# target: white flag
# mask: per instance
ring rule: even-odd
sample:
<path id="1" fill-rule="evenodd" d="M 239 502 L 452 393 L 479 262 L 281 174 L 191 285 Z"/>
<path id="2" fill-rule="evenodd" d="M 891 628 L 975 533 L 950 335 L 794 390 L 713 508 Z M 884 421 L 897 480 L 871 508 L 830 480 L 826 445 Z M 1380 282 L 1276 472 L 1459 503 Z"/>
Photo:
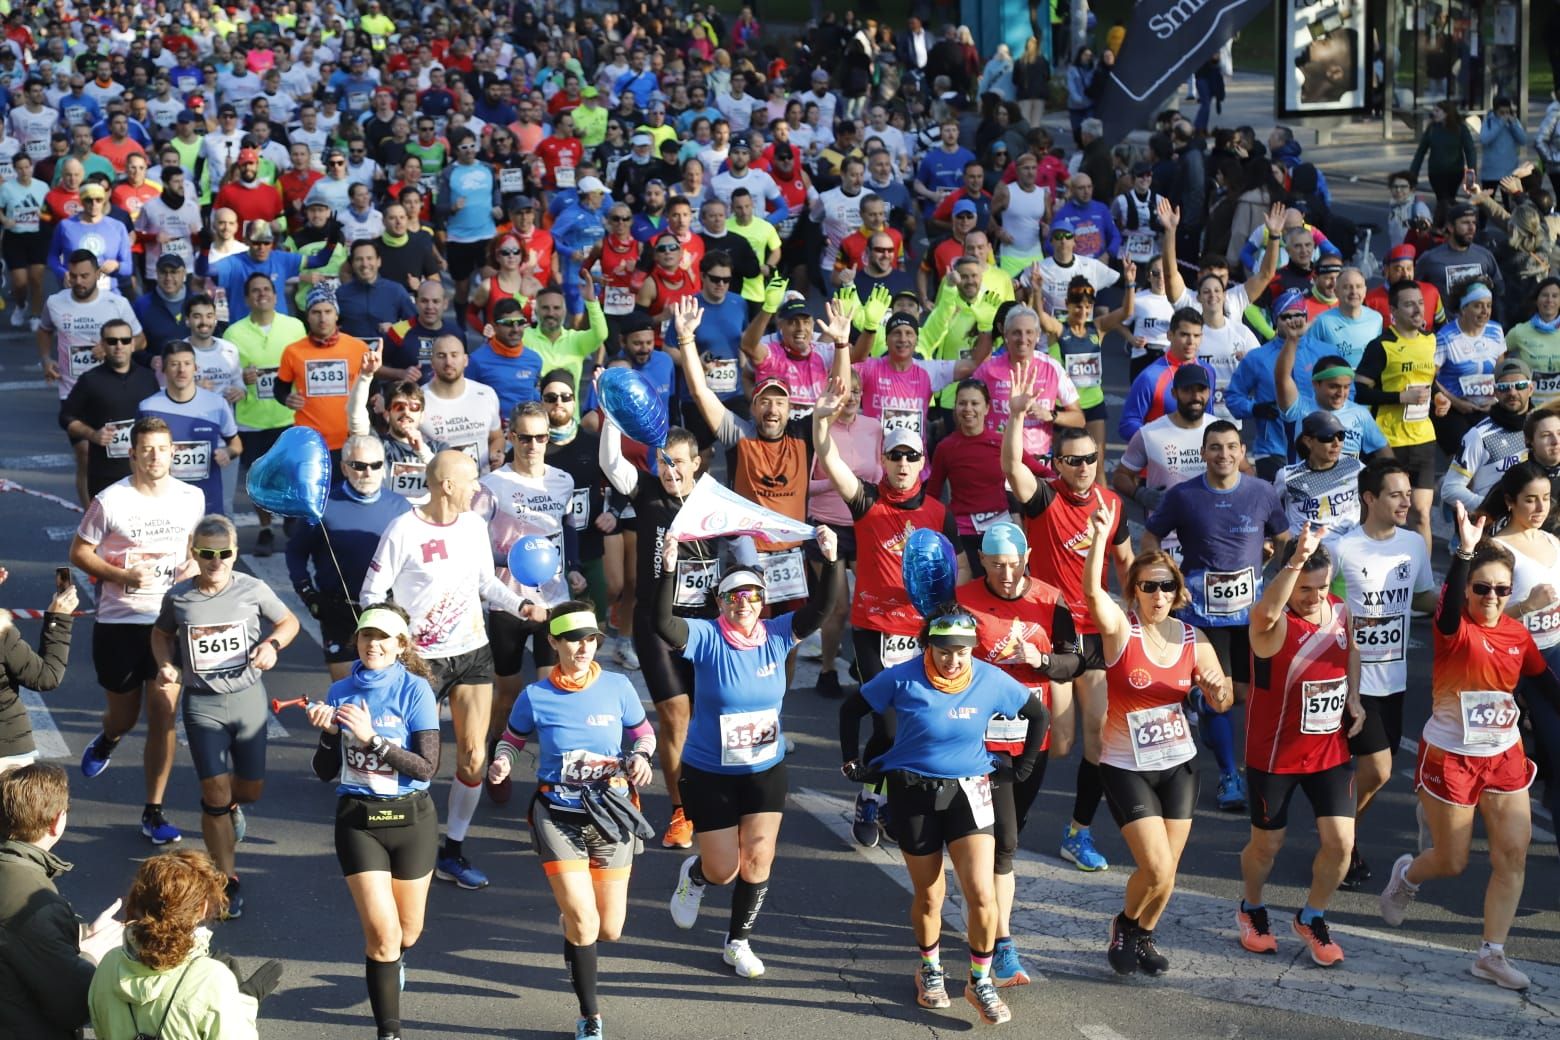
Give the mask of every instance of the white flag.
<path id="1" fill-rule="evenodd" d="M 816 535 L 816 528 L 749 501 L 718 482 L 713 476 L 707 474 L 701 477 L 673 520 L 668 532 L 680 540 L 695 540 L 744 535 L 777 542 L 811 539 Z"/>

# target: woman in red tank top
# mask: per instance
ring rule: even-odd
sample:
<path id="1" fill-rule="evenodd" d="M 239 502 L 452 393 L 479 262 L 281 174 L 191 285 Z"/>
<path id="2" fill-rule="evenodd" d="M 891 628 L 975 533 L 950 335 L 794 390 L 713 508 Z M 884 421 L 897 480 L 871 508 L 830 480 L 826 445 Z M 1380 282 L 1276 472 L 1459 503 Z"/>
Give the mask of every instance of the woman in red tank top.
<path id="1" fill-rule="evenodd" d="M 1251 832 L 1240 859 L 1244 894 L 1235 918 L 1242 946 L 1252 953 L 1274 953 L 1278 949 L 1263 899 L 1264 886 L 1285 838 L 1290 803 L 1297 788 L 1304 791 L 1316 823 L 1320 843 L 1304 908 L 1297 912 L 1291 928 L 1320 967 L 1342 962 L 1344 953 L 1331 936 L 1323 914 L 1348 869 L 1354 843 L 1356 802 L 1353 764 L 1347 740 L 1363 727 L 1366 718 L 1359 697 L 1359 665 L 1346 607 L 1329 593 L 1332 560 L 1322 543 L 1323 528 L 1311 523 L 1301 529 L 1288 562 L 1267 584 L 1260 602 L 1251 611 L 1248 629 L 1253 657 L 1253 680 L 1248 702 L 1246 753 Z"/>
<path id="2" fill-rule="evenodd" d="M 1182 703 L 1195 684 L 1204 690 L 1211 710 L 1224 713 L 1234 702 L 1231 684 L 1206 636 L 1170 615 L 1190 600 L 1175 560 L 1161 550 L 1138 556 L 1127 573 L 1130 615 L 1112 601 L 1100 577 L 1117 513 L 1102 501 L 1090 522 L 1091 545 L 1084 566 L 1084 597 L 1102 641 L 1108 686 L 1108 706 L 1100 760 L 1101 778 L 1107 802 L 1137 865 L 1127 883 L 1124 910 L 1113 919 L 1108 950 L 1109 963 L 1118 974 L 1164 974 L 1170 963 L 1155 946 L 1153 930 L 1168 904 L 1189 832 L 1197 793 L 1196 748 Z"/>
<path id="3" fill-rule="evenodd" d="M 517 298 L 523 305 L 529 302 L 522 290 L 524 281 L 521 270 L 523 247 L 518 237 L 507 235 L 498 240 L 494 248 L 494 259 L 497 269 L 496 273 L 476 286 L 471 293 L 467 317 L 467 327 L 479 329 L 492 322 L 493 308 L 500 299 Z"/>
<path id="4" fill-rule="evenodd" d="M 657 325 L 660 339 L 660 328 L 671 316 L 672 307 L 680 300 L 694 296 L 700 291 L 701 284 L 698 272 L 684 270 L 682 263 L 683 247 L 674 234 L 661 234 L 654 241 L 654 262 L 647 277 L 638 290 L 637 305 L 647 311 Z"/>

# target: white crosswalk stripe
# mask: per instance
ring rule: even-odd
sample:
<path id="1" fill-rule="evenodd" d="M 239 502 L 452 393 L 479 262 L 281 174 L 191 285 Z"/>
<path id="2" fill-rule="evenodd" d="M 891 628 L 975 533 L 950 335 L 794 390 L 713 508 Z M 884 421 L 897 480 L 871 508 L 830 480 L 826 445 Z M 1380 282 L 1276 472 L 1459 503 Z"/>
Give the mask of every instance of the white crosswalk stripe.
<path id="1" fill-rule="evenodd" d="M 1532 962 L 1518 963 L 1534 982 L 1527 994 L 1509 992 L 1470 976 L 1478 927 L 1470 924 L 1463 949 L 1382 930 L 1333 925 L 1331 929 L 1347 952 L 1345 964 L 1330 970 L 1315 968 L 1285 928 L 1278 957 L 1255 957 L 1238 946 L 1230 901 L 1178 887 L 1157 936 L 1172 962 L 1172 972 L 1153 983 L 1206 998 L 1452 1040 L 1475 1036 L 1500 1036 L 1509 1040 L 1552 1040 L 1560 1007 L 1560 968 Z M 1127 869 L 1091 876 L 1021 849 L 1014 863 L 1017 885 L 1013 914 L 1014 936 L 1031 968 L 1090 977 L 1111 977 L 1103 955 L 1110 920 L 1119 910 Z M 849 800 L 836 795 L 801 788 L 791 798 L 902 886 L 907 884 L 902 863 L 882 849 L 859 849 L 849 836 Z M 1114 1032 L 1083 1033 L 1090 1040 L 1114 1040 Z M 958 899 L 957 883 L 948 880 L 949 904 Z"/>
<path id="2" fill-rule="evenodd" d="M 38 692 L 24 688 L 20 692 L 20 698 L 28 714 L 33 733 L 33 738 L 40 758 L 48 760 L 67 759 L 71 757 L 70 749 L 54 720 L 44 699 Z"/>
<path id="3" fill-rule="evenodd" d="M 51 470 L 74 466 L 74 456 L 70 454 L 40 454 L 35 455 L 0 458 L 0 469 L 19 470 Z M 0 384 L 0 390 L 5 389 L 5 384 Z"/>

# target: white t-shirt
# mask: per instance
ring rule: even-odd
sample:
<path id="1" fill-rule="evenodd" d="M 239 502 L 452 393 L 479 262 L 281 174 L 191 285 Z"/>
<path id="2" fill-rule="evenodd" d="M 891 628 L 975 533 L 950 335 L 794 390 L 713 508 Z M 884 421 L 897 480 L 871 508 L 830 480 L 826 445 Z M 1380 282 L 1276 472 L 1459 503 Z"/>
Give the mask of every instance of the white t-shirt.
<path id="1" fill-rule="evenodd" d="M 733 193 L 738 187 L 747 189 L 755 200 L 755 212 L 761 217 L 768 209 L 768 203 L 778 203 L 781 199 L 781 192 L 774 180 L 764 171 L 749 168 L 741 177 L 728 170 L 716 174 L 709 182 L 711 192 L 725 203 L 729 212 Z"/>
<path id="2" fill-rule="evenodd" d="M 480 649 L 488 643 L 483 606 L 485 601 L 497 609 L 518 611 L 521 599 L 497 579 L 485 521 L 474 512 L 463 513 L 447 524 L 434 524 L 414 509 L 395 518 L 387 525 L 366 575 L 360 601 L 365 607 L 391 597 L 410 615 L 412 639 L 422 657 L 440 660 Z"/>
<path id="3" fill-rule="evenodd" d="M 1143 426 L 1133 435 L 1119 463 L 1130 471 L 1140 474 L 1147 487 L 1166 489 L 1204 473 L 1206 468 L 1202 455 L 1203 429 L 1218 419 L 1210 412 L 1205 412 L 1199 425 L 1186 430 L 1172 422 L 1171 416 L 1163 416 Z"/>
<path id="4" fill-rule="evenodd" d="M 116 292 L 97 290 L 94 300 L 84 303 L 74 300 L 71 289 L 63 289 L 46 298 L 40 326 L 41 330 L 56 334 L 56 360 L 60 373 L 59 398 L 63 401 L 82 374 L 100 364 L 102 360 L 94 356 L 93 349 L 100 343 L 102 326 L 112 319 L 127 321 L 133 335 L 141 335 L 142 327 L 129 301 Z"/>
<path id="5" fill-rule="evenodd" d="M 242 374 L 242 366 L 236 346 L 219 337 L 214 337 L 211 345 L 204 348 L 197 347 L 195 353 L 197 368 L 197 383 L 203 388 L 222 395 L 229 388 L 245 389 Z"/>
<path id="6" fill-rule="evenodd" d="M 1146 340 L 1146 347 L 1131 346 L 1131 357 L 1135 359 L 1146 355 L 1148 346 L 1163 351 L 1169 346 L 1168 331 L 1175 308 L 1165 296 L 1143 289 L 1135 293 L 1133 315 L 1127 324 L 1133 335 Z"/>
<path id="7" fill-rule="evenodd" d="M 128 476 L 100 492 L 88 507 L 76 533 L 86 542 L 96 546 L 97 555 L 112 565 L 128 569 L 148 562 L 156 567 L 156 579 L 132 592 L 116 582 L 101 582 L 95 621 L 100 624 L 154 624 L 161 608 L 163 596 L 174 584 L 174 577 L 188 558 L 189 536 L 205 512 L 206 496 L 198 487 L 167 477 L 160 494 L 150 496 L 136 489 Z"/>
<path id="8" fill-rule="evenodd" d="M 1529 597 L 1536 586 L 1548 584 L 1560 592 L 1560 541 L 1547 532 L 1540 532 L 1540 540 L 1547 544 L 1553 562 L 1546 564 L 1539 559 L 1524 552 L 1519 543 L 1505 542 L 1506 547 L 1512 551 L 1514 560 L 1511 603 L 1521 603 Z M 1522 615 L 1519 618 L 1528 629 L 1539 649 L 1547 651 L 1560 643 L 1560 598 Z"/>
<path id="9" fill-rule="evenodd" d="M 502 572 L 506 586 L 525 598 L 552 608 L 568 599 L 569 593 L 564 570 L 564 530 L 575 492 L 574 478 L 566 471 L 547 464 L 540 479 L 523 476 L 508 465 L 483 477 L 474 510 L 487 518 L 492 550 L 497 557 L 507 559 L 510 549 L 517 541 L 536 536 L 547 538 L 557 550 L 560 565 L 553 578 L 539 586 L 528 586 L 517 581 L 505 567 Z"/>
<path id="10" fill-rule="evenodd" d="M 420 428 L 425 437 L 466 453 L 476 462 L 480 473 L 489 471 L 489 434 L 502 428 L 499 399 L 495 391 L 484 384 L 467 379 L 463 393 L 458 397 L 447 399 L 437 396 L 430 383 L 425 389 L 423 416 Z"/>
<path id="11" fill-rule="evenodd" d="M 1233 422 L 1238 428 L 1241 421 L 1231 415 L 1224 400 L 1225 392 L 1239 363 L 1248 352 L 1261 346 L 1254 334 L 1240 321 L 1226 318 L 1225 325 L 1217 330 L 1204 324 L 1198 359 L 1214 370 L 1216 383 L 1210 410 L 1220 418 Z"/>
<path id="12" fill-rule="evenodd" d="M 840 186 L 820 194 L 813 206 L 814 215 L 821 215 L 820 224 L 826 239 L 826 243 L 822 263 L 822 270 L 831 271 L 839 254 L 840 242 L 862 226 L 860 204 L 866 193 L 865 188 L 852 195 L 847 195 Z"/>
<path id="13" fill-rule="evenodd" d="M 1091 257 L 1075 256 L 1071 264 L 1062 267 L 1054 258 L 1049 256 L 1039 263 L 1042 280 L 1042 292 L 1043 304 L 1047 311 L 1060 319 L 1065 317 L 1067 287 L 1074 277 L 1082 276 L 1087 279 L 1096 291 L 1112 286 L 1119 280 L 1120 274 L 1105 264 Z M 1030 283 L 1030 274 L 1026 271 L 1020 281 L 1021 285 L 1027 287 Z"/>
<path id="14" fill-rule="evenodd" d="M 1347 604 L 1361 658 L 1360 692 L 1364 696 L 1384 696 L 1406 690 L 1409 631 L 1413 595 L 1436 588 L 1424 540 L 1416 532 L 1397 527 L 1388 539 L 1374 540 L 1360 526 L 1338 539 L 1336 546 L 1337 568 L 1345 583 Z"/>

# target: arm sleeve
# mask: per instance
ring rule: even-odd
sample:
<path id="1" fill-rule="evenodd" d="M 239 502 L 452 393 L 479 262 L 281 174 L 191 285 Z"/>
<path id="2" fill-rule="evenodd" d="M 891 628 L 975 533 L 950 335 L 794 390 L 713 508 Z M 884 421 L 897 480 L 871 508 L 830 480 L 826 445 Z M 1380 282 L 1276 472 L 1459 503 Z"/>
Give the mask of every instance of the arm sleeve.
<path id="1" fill-rule="evenodd" d="M 1148 378 L 1150 371 L 1146 368 L 1133 382 L 1126 399 L 1123 404 L 1118 430 L 1122 437 L 1130 441 L 1142 427 L 1153 395 L 1154 379 Z"/>
<path id="2" fill-rule="evenodd" d="M 1376 340 L 1367 345 L 1356 368 L 1356 377 L 1365 376 L 1377 384 L 1371 388 L 1355 382 L 1355 398 L 1361 404 L 1368 405 L 1399 404 L 1399 397 L 1396 393 L 1384 391 L 1380 388 L 1380 381 L 1386 366 L 1386 358 L 1385 351 L 1380 341 Z"/>
<path id="3" fill-rule="evenodd" d="M 1028 698 L 1018 712 L 1018 716 L 1028 722 L 1025 745 L 1019 762 L 1015 764 L 1015 776 L 1027 778 L 1032 772 L 1049 732 L 1051 715 L 1039 693 L 1030 692 Z"/>
<path id="4" fill-rule="evenodd" d="M 839 738 L 842 764 L 860 758 L 860 720 L 873 713 L 859 688 L 841 704 L 839 711 Z"/>
<path id="5" fill-rule="evenodd" d="M 436 729 L 414 731 L 410 735 L 413 746 L 409 748 L 388 746 L 383 755 L 384 762 L 403 775 L 419 781 L 429 781 L 437 774 L 440 751 L 440 732 Z"/>
<path id="6" fill-rule="evenodd" d="M 1445 636 L 1455 635 L 1462 623 L 1462 613 L 1466 597 L 1466 585 L 1469 574 L 1470 562 L 1453 553 L 1443 586 L 1442 597 L 1435 618 L 1436 629 Z"/>
<path id="7" fill-rule="evenodd" d="M 656 593 L 657 597 L 657 631 L 660 636 L 674 650 L 681 650 L 686 647 L 688 640 L 688 624 L 674 613 L 677 579 L 675 568 L 664 568 Z"/>
<path id="8" fill-rule="evenodd" d="M 316 776 L 324 782 L 331 782 L 337 777 L 340 767 L 340 734 L 330 734 L 322 731 L 311 762 L 311 766 Z"/>

